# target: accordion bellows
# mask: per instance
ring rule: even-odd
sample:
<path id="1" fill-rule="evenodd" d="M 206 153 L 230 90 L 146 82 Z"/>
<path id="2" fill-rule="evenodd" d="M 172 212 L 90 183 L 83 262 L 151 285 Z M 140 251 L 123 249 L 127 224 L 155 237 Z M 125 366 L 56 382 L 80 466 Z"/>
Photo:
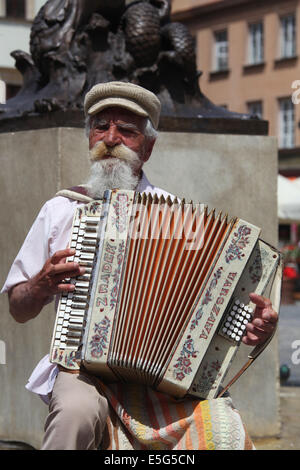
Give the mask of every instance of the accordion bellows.
<path id="1" fill-rule="evenodd" d="M 70 281 L 75 284 L 75 291 L 70 294 L 62 294 L 58 307 L 50 354 L 51 361 L 71 369 L 78 369 L 82 363 L 85 368 L 109 382 L 121 380 L 128 382 L 140 382 L 177 397 L 189 394 L 205 398 L 215 396 L 237 351 L 252 311 L 248 296 L 249 292 L 264 293 L 266 288 L 271 284 L 280 261 L 278 252 L 258 238 L 261 229 L 238 218 L 231 218 L 199 204 L 187 203 L 124 190 L 105 191 L 104 201 L 94 201 L 78 208 L 74 217 L 70 246 L 76 248 L 76 255 L 68 259 L 77 261 L 87 269 L 85 275 Z"/>

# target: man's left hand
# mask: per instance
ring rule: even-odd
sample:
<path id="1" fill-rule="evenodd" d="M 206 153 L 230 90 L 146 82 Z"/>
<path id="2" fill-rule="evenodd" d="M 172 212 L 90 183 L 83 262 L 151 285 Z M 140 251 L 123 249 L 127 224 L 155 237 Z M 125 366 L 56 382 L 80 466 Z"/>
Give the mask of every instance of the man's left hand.
<path id="1" fill-rule="evenodd" d="M 247 331 L 245 335 L 242 340 L 244 344 L 251 346 L 256 346 L 264 342 L 271 336 L 275 329 L 277 324 L 278 319 L 278 315 L 272 307 L 270 299 L 264 297 L 254 293 L 249 294 L 250 299 L 256 306 L 253 315 L 252 321 L 247 324 Z"/>

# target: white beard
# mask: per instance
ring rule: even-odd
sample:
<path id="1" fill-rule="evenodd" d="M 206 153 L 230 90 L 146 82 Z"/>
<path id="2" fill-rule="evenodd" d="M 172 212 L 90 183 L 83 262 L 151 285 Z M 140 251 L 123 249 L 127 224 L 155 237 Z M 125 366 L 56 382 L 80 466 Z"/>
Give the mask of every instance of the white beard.
<path id="1" fill-rule="evenodd" d="M 135 190 L 141 177 L 135 175 L 132 168 L 128 162 L 111 156 L 111 158 L 103 160 L 95 161 L 92 163 L 88 180 L 86 184 L 89 195 L 95 199 L 102 199 L 104 191 L 108 189 L 122 189 Z"/>

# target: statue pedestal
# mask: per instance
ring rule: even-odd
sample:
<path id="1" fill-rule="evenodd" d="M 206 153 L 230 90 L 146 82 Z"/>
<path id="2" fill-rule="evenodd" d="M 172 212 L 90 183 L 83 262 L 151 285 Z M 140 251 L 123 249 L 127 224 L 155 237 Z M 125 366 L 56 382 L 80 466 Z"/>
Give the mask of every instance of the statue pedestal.
<path id="1" fill-rule="evenodd" d="M 277 155 L 276 140 L 270 137 L 258 136 L 162 132 L 150 160 L 145 166 L 145 172 L 152 183 L 188 200 L 206 203 L 211 207 L 216 207 L 262 227 L 262 238 L 273 245 L 277 243 Z M 83 182 L 88 170 L 88 146 L 82 128 L 52 128 L 21 132 L 0 134 L 2 204 L 0 210 L 2 229 L 0 233 L 0 243 L 2 256 L 1 285 L 3 285 L 10 266 L 42 204 L 59 190 Z M 38 397 L 25 390 L 26 381 L 39 360 L 48 353 L 55 317 L 54 304 L 48 305 L 38 317 L 25 324 L 17 324 L 9 315 L 6 295 L 1 296 L 0 340 L 6 343 L 6 365 L 0 365 L 0 439 L 26 442 L 36 448 L 40 448 L 47 408 Z M 230 390 L 235 405 L 240 411 L 251 436 L 259 437 L 278 435 L 280 426 L 279 418 L 278 363 L 277 343 L 276 338 L 259 359 Z M 240 360 L 233 366 L 237 370 L 251 350 L 243 346 Z"/>

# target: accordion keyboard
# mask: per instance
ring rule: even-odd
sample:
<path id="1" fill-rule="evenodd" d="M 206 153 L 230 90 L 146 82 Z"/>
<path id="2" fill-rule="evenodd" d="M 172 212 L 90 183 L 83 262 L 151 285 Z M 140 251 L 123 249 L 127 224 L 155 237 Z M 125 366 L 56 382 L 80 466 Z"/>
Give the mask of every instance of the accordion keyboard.
<path id="1" fill-rule="evenodd" d="M 68 257 L 66 261 L 73 262 L 78 262 L 81 267 L 84 267 L 85 271 L 83 275 L 76 278 L 71 278 L 65 279 L 65 283 L 71 283 L 75 285 L 75 290 L 70 293 L 63 293 L 60 299 L 56 324 L 53 341 L 53 345 L 61 350 L 66 349 L 78 350 L 81 345 L 89 302 L 92 271 L 93 264 L 97 251 L 99 239 L 98 240 L 99 217 L 85 215 L 81 218 L 79 213 L 79 217 L 74 220 L 73 225 L 72 237 L 70 247 L 76 250 L 74 256 Z"/>
<path id="2" fill-rule="evenodd" d="M 241 342 L 242 338 L 246 332 L 246 325 L 252 320 L 252 316 L 253 310 L 249 305 L 246 305 L 238 299 L 235 299 L 233 304 L 229 310 L 227 314 L 220 329 L 219 334 L 232 341 L 237 343 Z"/>

